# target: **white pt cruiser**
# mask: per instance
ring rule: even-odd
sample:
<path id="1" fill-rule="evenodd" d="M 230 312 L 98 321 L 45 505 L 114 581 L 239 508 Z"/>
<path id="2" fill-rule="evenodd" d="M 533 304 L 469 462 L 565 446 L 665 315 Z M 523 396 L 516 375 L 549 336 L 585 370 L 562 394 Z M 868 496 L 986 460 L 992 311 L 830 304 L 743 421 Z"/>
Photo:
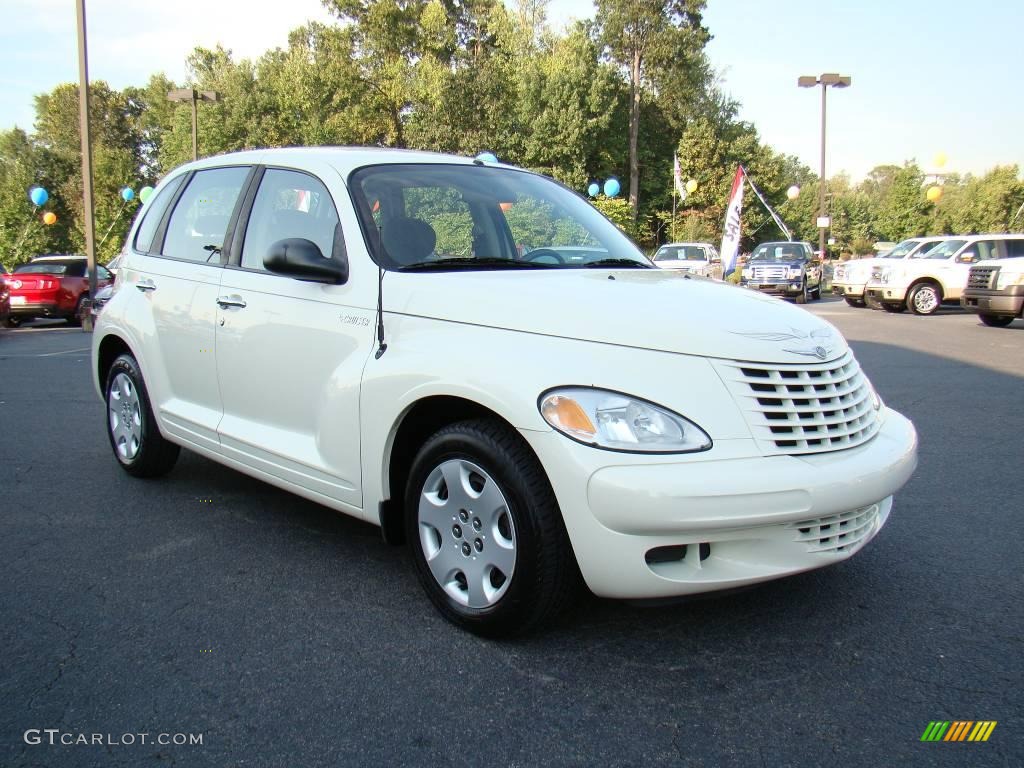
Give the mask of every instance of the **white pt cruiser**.
<path id="1" fill-rule="evenodd" d="M 443 616 L 485 635 L 522 631 L 554 616 L 570 601 L 580 575 L 593 593 L 614 598 L 662 598 L 747 585 L 843 561 L 863 547 L 886 523 L 896 493 L 916 466 L 916 435 L 910 421 L 882 404 L 841 335 L 831 325 L 777 299 L 655 268 L 630 240 L 578 195 L 545 177 L 484 160 L 391 150 L 325 148 L 253 151 L 205 159 L 168 173 L 130 231 L 113 296 L 97 318 L 91 365 L 115 458 L 132 476 L 154 476 L 170 471 L 181 447 L 382 528 L 388 542 L 406 541 L 426 592 Z M 584 248 L 592 255 L 569 263 L 558 254 L 561 247 Z"/>

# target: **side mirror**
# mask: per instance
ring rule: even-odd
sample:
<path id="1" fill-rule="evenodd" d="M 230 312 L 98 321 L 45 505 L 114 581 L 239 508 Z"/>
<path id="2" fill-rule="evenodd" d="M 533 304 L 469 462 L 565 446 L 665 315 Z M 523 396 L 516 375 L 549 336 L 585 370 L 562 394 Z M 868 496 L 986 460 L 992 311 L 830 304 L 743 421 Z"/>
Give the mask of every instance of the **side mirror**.
<path id="1" fill-rule="evenodd" d="M 317 245 L 309 240 L 301 238 L 291 238 L 273 242 L 263 264 L 267 270 L 274 273 L 300 280 L 330 284 L 344 284 L 348 278 L 348 262 L 344 257 L 340 260 L 325 258 Z"/>

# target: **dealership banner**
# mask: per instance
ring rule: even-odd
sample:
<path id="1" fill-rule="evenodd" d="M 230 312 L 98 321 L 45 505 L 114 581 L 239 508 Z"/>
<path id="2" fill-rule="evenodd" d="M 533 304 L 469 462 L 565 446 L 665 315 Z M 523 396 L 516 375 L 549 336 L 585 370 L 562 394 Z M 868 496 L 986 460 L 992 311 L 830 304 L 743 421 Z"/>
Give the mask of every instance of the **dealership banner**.
<path id="1" fill-rule="evenodd" d="M 741 235 L 741 215 L 743 192 L 744 169 L 738 165 L 735 175 L 726 215 L 723 236 L 720 251 L 723 269 L 723 277 L 726 277 L 735 270 Z"/>

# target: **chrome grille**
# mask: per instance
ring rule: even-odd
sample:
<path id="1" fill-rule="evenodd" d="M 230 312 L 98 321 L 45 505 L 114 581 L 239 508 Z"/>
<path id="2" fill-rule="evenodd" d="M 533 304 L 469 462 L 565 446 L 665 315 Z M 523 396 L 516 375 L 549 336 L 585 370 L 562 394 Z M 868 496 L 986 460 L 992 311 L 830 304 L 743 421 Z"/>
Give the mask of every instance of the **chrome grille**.
<path id="1" fill-rule="evenodd" d="M 967 288 L 980 289 L 990 289 L 994 287 L 996 276 L 999 270 L 999 266 L 975 266 L 970 269 L 967 284 Z"/>
<path id="2" fill-rule="evenodd" d="M 768 455 L 792 455 L 818 453 L 845 449 L 864 443 L 876 434 L 880 426 L 873 405 L 870 387 L 851 351 L 847 350 L 838 360 L 819 364 L 777 365 L 736 361 L 718 362 L 717 367 L 739 405 L 762 452 Z"/>
<path id="3" fill-rule="evenodd" d="M 755 265 L 751 269 L 751 280 L 755 282 L 778 282 L 785 281 L 788 267 L 784 266 Z"/>
<path id="4" fill-rule="evenodd" d="M 789 524 L 787 527 L 796 531 L 796 541 L 805 543 L 808 552 L 842 552 L 853 548 L 860 542 L 871 535 L 877 527 L 879 508 L 876 503 L 869 506 L 833 515 Z"/>

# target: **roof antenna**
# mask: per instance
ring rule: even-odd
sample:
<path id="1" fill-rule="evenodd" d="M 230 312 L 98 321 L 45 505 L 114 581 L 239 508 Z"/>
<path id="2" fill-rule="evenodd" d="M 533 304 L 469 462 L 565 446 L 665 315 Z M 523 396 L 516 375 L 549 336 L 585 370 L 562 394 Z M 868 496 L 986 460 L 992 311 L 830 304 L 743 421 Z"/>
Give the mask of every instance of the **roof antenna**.
<path id="1" fill-rule="evenodd" d="M 375 354 L 375 359 L 380 359 L 386 350 L 385 335 L 383 320 L 383 298 L 382 287 L 385 271 L 382 266 L 378 263 L 378 286 L 377 309 L 377 324 L 376 322 L 378 347 Z M 382 229 L 379 223 L 377 228 L 378 236 L 378 258 L 383 257 L 382 242 Z"/>

